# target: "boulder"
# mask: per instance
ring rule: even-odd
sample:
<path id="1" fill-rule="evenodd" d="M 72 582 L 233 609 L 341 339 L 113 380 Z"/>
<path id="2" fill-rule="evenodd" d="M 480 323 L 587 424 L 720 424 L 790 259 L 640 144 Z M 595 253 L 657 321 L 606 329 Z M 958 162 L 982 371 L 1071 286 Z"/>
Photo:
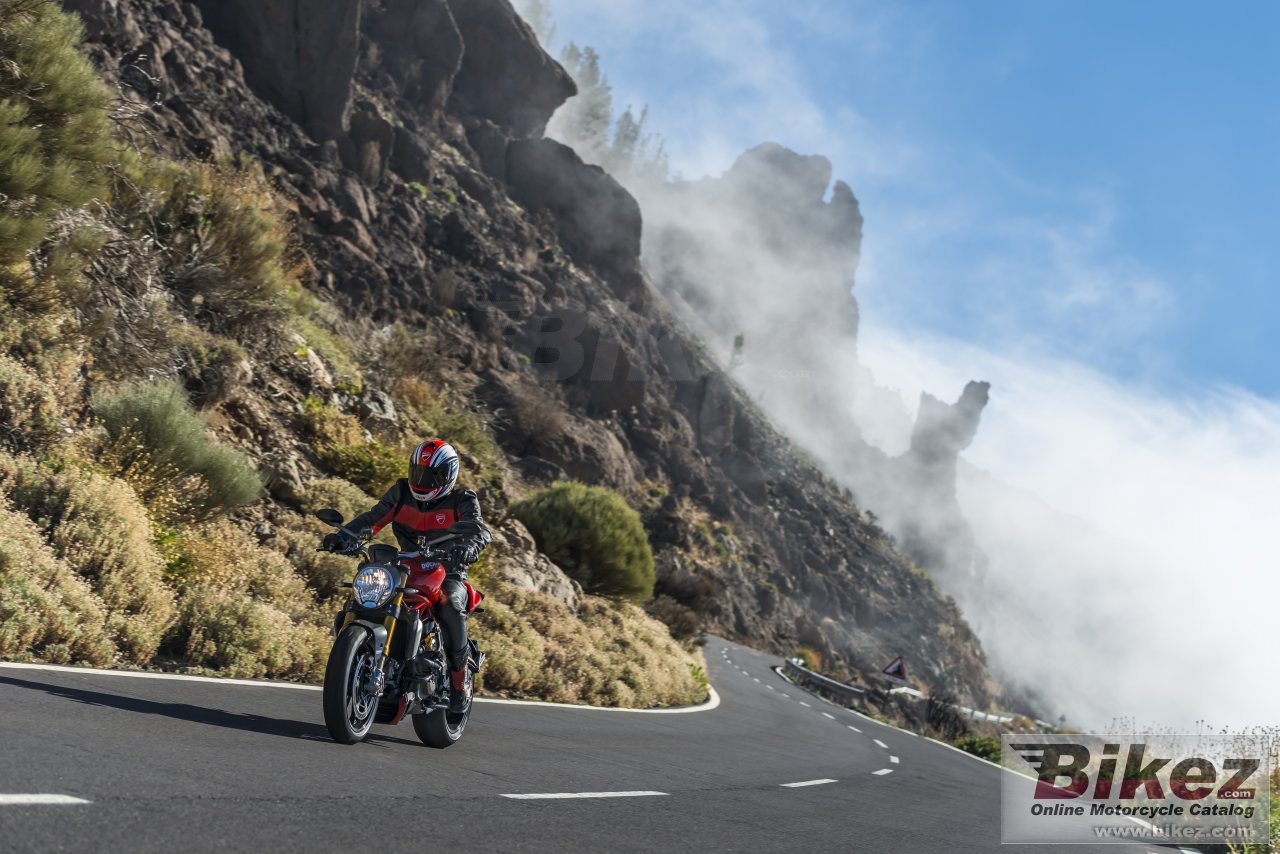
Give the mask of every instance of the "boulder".
<path id="1" fill-rule="evenodd" d="M 438 123 L 451 93 L 455 77 L 461 68 L 464 49 L 463 39 L 446 0 L 369 0 L 365 6 L 363 26 L 370 41 L 378 45 L 378 64 L 398 84 L 405 101 L 415 107 L 420 117 L 431 123 Z"/>
<path id="2" fill-rule="evenodd" d="M 508 185 L 514 198 L 534 213 L 544 209 L 555 219 L 563 243 L 576 260 L 597 269 L 621 298 L 628 300 L 643 283 L 639 279 L 642 221 L 640 208 L 634 197 L 600 167 L 587 164 L 568 146 L 550 139 L 514 140 L 507 148 L 506 168 Z"/>
<path id="3" fill-rule="evenodd" d="M 398 414 L 393 400 L 386 392 L 366 386 L 356 404 L 356 409 L 364 423 L 369 427 L 390 428 L 395 427 L 399 422 Z"/>
<path id="4" fill-rule="evenodd" d="M 545 555 L 537 551 L 534 538 L 519 520 L 512 518 L 504 522 L 498 533 L 502 541 L 498 555 L 493 564 L 494 574 L 499 578 L 521 588 L 535 591 L 551 597 L 562 603 L 571 611 L 576 612 L 583 592 L 581 585 L 566 574 Z"/>
<path id="5" fill-rule="evenodd" d="M 461 67 L 453 82 L 452 107 L 458 113 L 491 120 L 516 137 L 535 137 L 541 135 L 554 111 L 577 91 L 576 85 L 559 63 L 544 52 L 531 29 L 518 15 L 507 0 L 449 0 L 449 6 L 464 43 Z"/>
<path id="6" fill-rule="evenodd" d="M 283 113 L 298 122 L 316 139 L 333 139 L 345 134 L 359 42 L 360 0 L 197 0 L 206 25 L 220 42 L 241 61 L 248 84 Z"/>

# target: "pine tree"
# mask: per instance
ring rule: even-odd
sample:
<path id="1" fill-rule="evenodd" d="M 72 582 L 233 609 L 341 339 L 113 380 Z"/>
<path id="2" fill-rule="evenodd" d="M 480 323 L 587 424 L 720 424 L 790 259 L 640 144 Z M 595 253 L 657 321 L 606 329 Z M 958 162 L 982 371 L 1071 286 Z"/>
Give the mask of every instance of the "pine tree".
<path id="1" fill-rule="evenodd" d="M 11 267 L 42 242 L 47 232 L 49 214 L 60 207 L 83 205 L 103 192 L 105 184 L 103 166 L 114 154 L 108 118 L 109 95 L 88 59 L 76 49 L 83 36 L 78 19 L 61 11 L 54 0 L 0 0 L 0 267 Z"/>
<path id="2" fill-rule="evenodd" d="M 610 149 L 610 131 L 612 124 L 612 92 L 607 77 L 600 71 L 598 54 L 591 47 L 581 48 L 571 41 L 561 52 L 561 63 L 578 86 L 578 94 L 565 103 L 552 118 L 548 130 L 548 134 L 569 144 L 588 162 L 602 164 Z"/>
<path id="3" fill-rule="evenodd" d="M 546 50 L 550 48 L 555 39 L 556 29 L 550 10 L 546 0 L 527 0 L 519 6 L 521 16 L 530 26 L 542 47 Z"/>

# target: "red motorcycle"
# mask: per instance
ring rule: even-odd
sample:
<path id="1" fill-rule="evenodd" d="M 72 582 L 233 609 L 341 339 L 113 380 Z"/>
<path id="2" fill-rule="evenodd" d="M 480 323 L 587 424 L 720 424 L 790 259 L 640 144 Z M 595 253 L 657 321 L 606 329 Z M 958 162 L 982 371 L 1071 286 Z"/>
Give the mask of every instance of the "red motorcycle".
<path id="1" fill-rule="evenodd" d="M 404 552 L 385 544 L 369 544 L 371 532 L 362 532 L 356 547 L 343 553 L 361 558 L 353 581 L 339 585 L 350 589 L 352 596 L 335 620 L 336 638 L 326 668 L 323 691 L 325 725 L 336 742 L 355 745 L 367 736 L 373 724 L 397 724 L 408 714 L 419 737 L 428 747 L 447 748 L 460 739 L 469 719 L 471 704 L 461 713 L 448 712 L 451 684 L 434 611 L 445 575 L 443 543 L 477 533 L 477 523 L 464 521 L 452 526 L 445 535 L 429 541 L 420 537 L 418 551 Z M 339 529 L 343 524 L 343 514 L 330 508 L 315 512 L 318 519 Z M 467 660 L 474 679 L 485 659 L 473 639 Z M 468 613 L 475 612 L 483 596 L 467 582 Z"/>

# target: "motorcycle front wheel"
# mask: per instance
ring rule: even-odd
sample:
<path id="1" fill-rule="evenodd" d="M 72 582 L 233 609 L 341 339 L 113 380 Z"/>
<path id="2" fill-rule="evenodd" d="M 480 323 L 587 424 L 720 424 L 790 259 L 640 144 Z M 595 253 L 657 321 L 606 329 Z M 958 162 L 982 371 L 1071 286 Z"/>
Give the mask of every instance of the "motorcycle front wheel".
<path id="1" fill-rule="evenodd" d="M 333 739 L 342 744 L 354 744 L 363 740 L 371 729 L 378 706 L 378 697 L 363 690 L 364 681 L 373 668 L 375 654 L 370 633 L 364 627 L 353 625 L 346 628 L 335 641 L 327 663 L 323 689 L 323 707 L 326 726 Z"/>
<path id="2" fill-rule="evenodd" d="M 457 742 L 461 737 L 469 719 L 470 707 L 465 712 L 452 714 L 443 709 L 412 716 L 413 727 L 422 742 L 429 747 L 440 749 L 446 748 Z"/>

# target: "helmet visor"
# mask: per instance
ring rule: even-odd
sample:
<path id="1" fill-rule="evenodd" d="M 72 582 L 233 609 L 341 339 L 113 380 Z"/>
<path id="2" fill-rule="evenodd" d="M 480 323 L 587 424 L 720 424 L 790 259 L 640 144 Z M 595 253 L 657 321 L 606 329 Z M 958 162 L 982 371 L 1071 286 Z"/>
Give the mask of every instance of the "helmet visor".
<path id="1" fill-rule="evenodd" d="M 443 488 L 449 484 L 450 478 L 450 465 L 446 463 L 432 467 L 416 464 L 410 465 L 408 480 L 410 485 L 416 489 L 424 491 Z"/>

